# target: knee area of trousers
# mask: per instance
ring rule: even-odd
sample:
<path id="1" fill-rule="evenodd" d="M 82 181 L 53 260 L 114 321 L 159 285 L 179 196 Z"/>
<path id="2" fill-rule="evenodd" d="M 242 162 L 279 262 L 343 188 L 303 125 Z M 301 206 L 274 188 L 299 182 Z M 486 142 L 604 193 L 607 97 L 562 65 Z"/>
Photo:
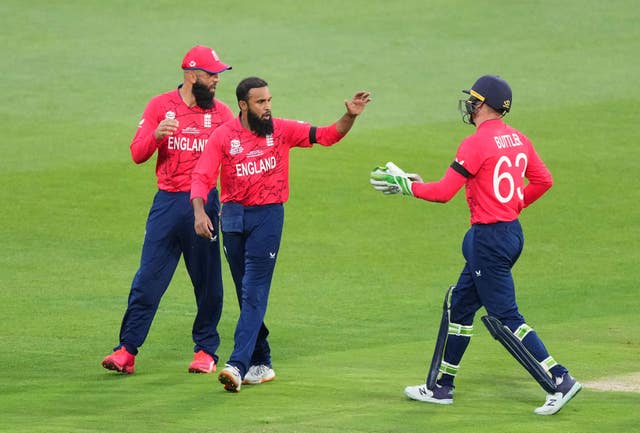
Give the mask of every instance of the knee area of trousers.
<path id="1" fill-rule="evenodd" d="M 159 303 L 162 295 L 154 290 L 142 290 L 139 288 L 133 288 L 130 293 L 129 302 L 130 304 L 134 304 L 146 306 L 157 306 Z"/>
<path id="2" fill-rule="evenodd" d="M 251 289 L 247 290 L 245 289 L 242 297 L 242 301 L 243 305 L 247 304 L 252 307 L 259 307 L 266 304 L 268 296 L 268 290 L 260 289 Z"/>
<path id="3" fill-rule="evenodd" d="M 216 295 L 210 295 L 205 298 L 201 298 L 197 300 L 199 306 L 200 305 L 207 306 L 211 308 L 222 305 L 224 299 L 222 295 L 214 294 Z"/>
<path id="4" fill-rule="evenodd" d="M 462 326 L 472 326 L 475 316 L 475 312 L 469 312 L 459 311 L 455 306 L 450 309 L 449 317 L 450 323 L 456 323 Z"/>

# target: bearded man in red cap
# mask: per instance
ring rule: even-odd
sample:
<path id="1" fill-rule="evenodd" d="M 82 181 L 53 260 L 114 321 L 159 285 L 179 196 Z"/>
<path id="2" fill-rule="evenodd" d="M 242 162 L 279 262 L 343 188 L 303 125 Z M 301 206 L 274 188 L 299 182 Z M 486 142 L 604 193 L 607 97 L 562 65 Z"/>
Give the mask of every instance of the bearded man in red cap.
<path id="1" fill-rule="evenodd" d="M 184 81 L 178 88 L 151 98 L 145 109 L 130 147 L 132 158 L 136 164 L 144 163 L 157 152 L 156 171 L 158 190 L 154 198 L 147 220 L 140 265 L 131 285 L 127 309 L 122 321 L 118 344 L 112 353 L 104 358 L 101 365 L 107 369 L 129 374 L 133 373 L 135 360 L 139 348 L 145 341 L 162 296 L 168 287 L 179 261 L 182 255 L 193 285 L 197 308 L 197 313 L 193 324 L 192 335 L 195 344 L 193 361 L 187 371 L 195 373 L 210 373 L 216 370 L 217 357 L 216 353 L 220 340 L 217 330 L 223 303 L 220 251 L 217 231 L 208 240 L 197 236 L 194 230 L 194 217 L 190 202 L 191 173 L 211 133 L 220 125 L 234 117 L 229 107 L 214 97 L 221 74 L 232 67 L 221 61 L 213 49 L 203 46 L 195 46 L 187 52 L 183 60 Z M 213 187 L 208 193 L 206 212 L 218 227 L 219 200 L 218 191 Z"/>

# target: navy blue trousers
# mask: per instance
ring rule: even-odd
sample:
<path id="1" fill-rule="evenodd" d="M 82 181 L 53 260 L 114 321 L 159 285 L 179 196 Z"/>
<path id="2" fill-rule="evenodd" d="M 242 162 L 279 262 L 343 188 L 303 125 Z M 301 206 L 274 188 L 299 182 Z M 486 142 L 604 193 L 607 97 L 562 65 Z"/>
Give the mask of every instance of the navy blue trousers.
<path id="1" fill-rule="evenodd" d="M 466 262 L 451 296 L 450 322 L 468 326 L 472 325 L 476 312 L 483 306 L 489 315 L 497 318 L 513 332 L 526 321 L 520 313 L 516 301 L 515 289 L 511 270 L 521 254 L 524 244 L 524 237 L 519 220 L 483 225 L 479 224 L 473 225 L 465 235 L 462 246 L 462 250 Z M 443 359 L 448 363 L 458 365 L 470 341 L 468 337 L 449 335 Z M 522 342 L 532 355 L 539 361 L 546 359 L 549 355 L 544 345 L 535 332 L 531 331 Z M 554 376 L 560 376 L 568 370 L 559 364 L 551 369 Z M 449 385 L 453 384 L 453 377 L 445 374 L 438 383 Z"/>
<path id="2" fill-rule="evenodd" d="M 221 215 L 221 226 L 225 254 L 229 264 L 240 307 L 240 313 L 234 336 L 234 349 L 227 363 L 238 368 L 243 378 L 250 365 L 271 365 L 271 355 L 267 337 L 269 332 L 264 322 L 272 278 L 280 245 L 284 218 L 284 208 L 282 204 L 274 204 L 259 206 L 245 206 L 235 203 L 223 203 Z"/>
<path id="3" fill-rule="evenodd" d="M 499 319 L 513 330 L 525 322 L 519 311 L 516 302 L 514 282 L 512 276 L 511 270 L 520 256 L 524 243 L 524 237 L 518 220 L 510 222 L 482 225 L 477 224 L 472 226 L 466 234 L 463 241 L 462 250 L 466 263 L 460 275 L 452 295 L 451 318 L 452 322 L 466 325 L 470 325 L 477 310 L 483 305 L 489 314 Z"/>
<path id="4" fill-rule="evenodd" d="M 190 201 L 190 193 L 157 191 L 148 216 L 140 266 L 133 280 L 128 300 L 128 307 L 123 319 L 120 331 L 120 344 L 116 349 L 123 346 L 131 353 L 135 355 L 146 338 L 162 297 L 168 287 L 182 255 L 193 286 L 197 307 L 197 312 L 192 329 L 192 336 L 195 344 L 194 351 L 204 350 L 218 360 L 215 353 L 219 346 L 220 340 L 217 327 L 221 314 L 223 302 L 223 292 L 219 241 L 211 241 L 196 235 L 194 228 L 194 216 Z M 220 205 L 217 190 L 213 188 L 209 193 L 205 209 L 217 230 Z"/>

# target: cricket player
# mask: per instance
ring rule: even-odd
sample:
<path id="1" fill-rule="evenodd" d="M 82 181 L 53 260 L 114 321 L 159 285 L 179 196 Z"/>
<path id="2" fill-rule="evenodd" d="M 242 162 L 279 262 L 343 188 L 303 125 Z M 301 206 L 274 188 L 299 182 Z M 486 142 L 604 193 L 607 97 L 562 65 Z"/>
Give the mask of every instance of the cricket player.
<path id="1" fill-rule="evenodd" d="M 222 62 L 213 49 L 196 45 L 185 54 L 183 61 L 184 81 L 178 88 L 151 99 L 145 109 L 130 147 L 132 158 L 136 164 L 144 163 L 157 151 L 156 173 L 158 189 L 148 216 L 140 265 L 131 285 L 127 309 L 121 324 L 119 343 L 111 354 L 104 358 L 102 364 L 104 368 L 125 373 L 134 373 L 135 356 L 146 338 L 161 299 L 169 284 L 182 254 L 193 286 L 197 307 L 197 313 L 193 324 L 192 335 L 195 344 L 193 361 L 187 371 L 197 373 L 210 373 L 216 370 L 217 357 L 216 353 L 220 340 L 217 330 L 223 302 L 220 249 L 216 231 L 212 231 L 207 238 L 198 237 L 193 230 L 194 219 L 190 203 L 191 174 L 208 138 L 218 126 L 234 117 L 229 107 L 214 97 L 222 73 L 232 67 Z M 206 215 L 217 223 L 219 208 L 218 191 L 214 188 L 203 191 L 207 198 Z"/>
<path id="2" fill-rule="evenodd" d="M 228 392 L 239 392 L 242 384 L 260 384 L 275 378 L 267 336 L 269 332 L 263 321 L 266 312 L 272 277 L 280 245 L 284 216 L 284 205 L 289 195 L 289 152 L 292 147 L 311 147 L 315 142 L 328 147 L 340 141 L 351 128 L 356 118 L 370 101 L 370 93 L 363 91 L 357 92 L 351 101 L 345 101 L 346 113 L 330 126 L 316 127 L 304 122 L 276 118 L 272 118 L 271 107 L 272 97 L 266 81 L 257 77 L 250 77 L 241 81 L 235 89 L 240 112 L 237 118 L 221 127 L 212 134 L 194 171 L 191 195 L 195 218 L 195 231 L 206 240 L 217 231 L 217 224 L 205 211 L 208 201 L 207 192 L 214 186 L 219 174 L 221 190 L 221 227 L 224 249 L 236 288 L 240 309 L 240 314 L 235 331 L 233 352 L 218 378 Z"/>
<path id="3" fill-rule="evenodd" d="M 481 318 L 491 332 L 548 392 L 546 402 L 535 410 L 536 414 L 551 415 L 559 411 L 582 387 L 564 367 L 553 359 L 536 333 L 525 321 L 517 306 L 511 270 L 522 251 L 524 239 L 518 217 L 521 211 L 536 201 L 552 186 L 552 176 L 526 136 L 504 122 L 502 118 L 510 111 L 512 102 L 512 89 L 501 77 L 486 75 L 479 78 L 467 92 L 469 97 L 458 102 L 465 123 L 475 125 L 477 131 L 461 142 L 454 160 L 440 181 L 425 183 L 418 175 L 406 173 L 392 163 L 371 172 L 371 183 L 375 189 L 387 194 L 402 194 L 434 202 L 446 203 L 465 185 L 471 225 L 464 238 L 462 250 L 466 263 L 455 286 L 447 293 L 441 327 L 427 383 L 405 388 L 405 396 L 418 401 L 441 404 L 453 404 L 454 379 L 459 369 L 460 362 L 473 334 L 473 323 L 476 312 L 483 306 L 489 315 Z"/>

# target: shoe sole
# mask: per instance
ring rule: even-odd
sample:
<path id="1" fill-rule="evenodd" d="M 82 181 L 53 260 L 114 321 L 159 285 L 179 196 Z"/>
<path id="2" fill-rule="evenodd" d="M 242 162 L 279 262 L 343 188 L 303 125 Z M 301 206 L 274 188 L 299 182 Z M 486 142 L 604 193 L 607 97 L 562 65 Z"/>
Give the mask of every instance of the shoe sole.
<path id="1" fill-rule="evenodd" d="M 193 373 L 200 374 L 198 373 L 207 374 L 212 373 L 216 371 L 216 368 L 215 363 L 212 368 L 206 369 L 208 368 L 194 366 L 190 366 L 188 370 L 189 373 Z"/>
<path id="2" fill-rule="evenodd" d="M 224 384 L 224 389 L 229 392 L 239 392 L 240 390 L 240 385 L 237 385 L 232 376 L 228 373 L 224 371 L 222 371 L 219 376 L 218 378 L 220 383 Z"/>
<path id="3" fill-rule="evenodd" d="M 251 381 L 243 380 L 242 384 L 251 385 L 257 385 L 268 382 L 273 381 L 276 377 L 275 375 L 269 378 L 264 378 L 258 381 Z"/>
<path id="4" fill-rule="evenodd" d="M 545 416 L 552 415 L 557 413 L 570 401 L 581 391 L 582 385 L 577 381 L 567 394 L 567 398 L 563 400 L 562 404 L 558 406 L 556 411 L 550 412 L 537 412 L 535 409 L 534 412 L 536 414 Z"/>
<path id="5" fill-rule="evenodd" d="M 420 399 L 412 397 L 412 396 L 405 394 L 408 398 L 414 401 L 422 402 L 427 403 L 443 405 L 449 405 L 453 404 L 453 400 L 451 399 L 444 400 L 427 398 L 420 398 Z"/>
<path id="6" fill-rule="evenodd" d="M 134 366 L 130 366 L 122 367 L 119 365 L 113 362 L 109 361 L 103 361 L 102 366 L 106 369 L 119 372 L 125 374 L 133 374 L 134 372 Z"/>
<path id="7" fill-rule="evenodd" d="M 205 370 L 197 368 L 189 368 L 188 371 L 189 373 L 198 374 L 209 374 L 215 372 L 215 370 Z"/>
<path id="8" fill-rule="evenodd" d="M 453 404 L 453 399 L 437 399 L 429 397 L 416 397 L 411 394 L 407 392 L 404 392 L 404 395 L 408 398 L 412 400 L 422 402 L 436 404 L 445 405 L 449 405 Z"/>

